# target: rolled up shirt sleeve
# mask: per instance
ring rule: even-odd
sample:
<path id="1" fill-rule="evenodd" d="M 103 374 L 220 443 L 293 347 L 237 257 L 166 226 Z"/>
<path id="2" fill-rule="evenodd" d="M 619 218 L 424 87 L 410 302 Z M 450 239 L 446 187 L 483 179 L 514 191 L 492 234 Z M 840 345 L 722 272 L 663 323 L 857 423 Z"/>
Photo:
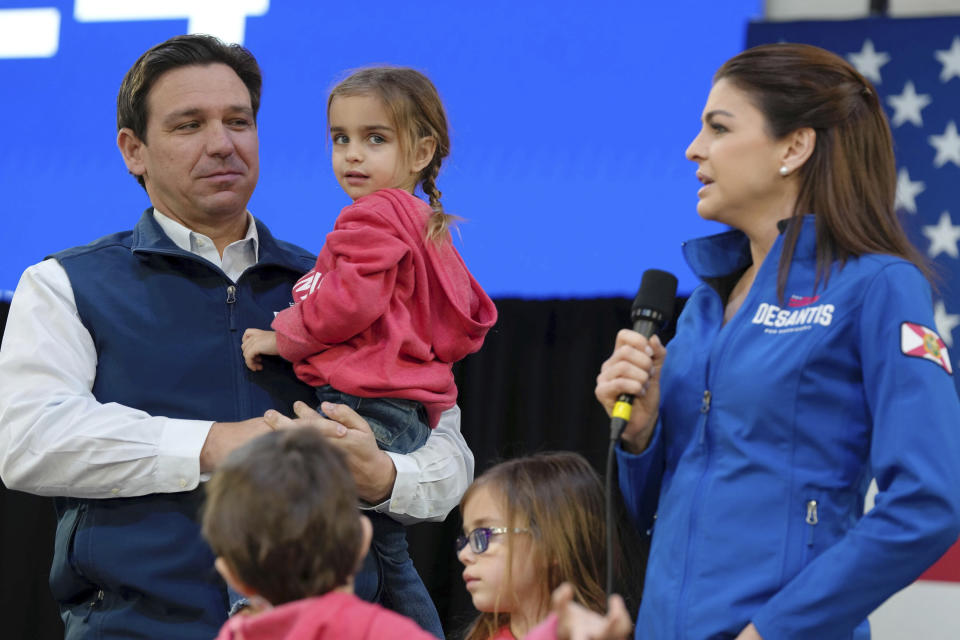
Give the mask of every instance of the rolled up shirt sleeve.
<path id="1" fill-rule="evenodd" d="M 98 361 L 93 340 L 80 319 L 67 273 L 55 260 L 47 260 L 25 270 L 13 298 L 0 352 L 0 475 L 7 487 L 35 494 L 92 498 L 129 497 L 154 493 L 168 493 L 194 489 L 200 481 L 199 456 L 212 422 L 174 419 L 150 415 L 142 411 L 114 403 L 100 404 L 92 393 Z"/>
<path id="2" fill-rule="evenodd" d="M 473 480 L 474 470 L 474 457 L 460 431 L 460 408 L 455 406 L 442 414 L 438 426 L 433 429 L 426 443 L 420 448 L 408 454 L 387 453 L 394 462 L 397 474 L 392 494 L 389 499 L 371 508 L 405 524 L 410 524 L 422 521 L 442 521 L 459 502 L 466 489 Z"/>

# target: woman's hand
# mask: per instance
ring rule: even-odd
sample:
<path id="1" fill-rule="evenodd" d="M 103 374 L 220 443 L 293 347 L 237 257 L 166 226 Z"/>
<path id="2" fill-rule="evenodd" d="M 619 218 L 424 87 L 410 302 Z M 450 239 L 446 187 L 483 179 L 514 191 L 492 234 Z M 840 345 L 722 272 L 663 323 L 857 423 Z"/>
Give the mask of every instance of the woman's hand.
<path id="1" fill-rule="evenodd" d="M 631 417 L 622 435 L 623 447 L 634 453 L 639 453 L 646 448 L 651 438 L 658 414 L 659 400 L 659 377 L 666 350 L 656 335 L 649 339 L 631 330 L 623 329 L 618 332 L 613 353 L 603 364 L 597 379 L 595 394 L 609 416 L 619 395 L 626 393 L 635 396 Z"/>
<path id="2" fill-rule="evenodd" d="M 378 447 L 374 435 L 365 419 L 347 406 L 326 402 L 322 403 L 322 410 L 330 419 L 325 417 L 306 404 L 298 401 L 293 405 L 297 419 L 290 419 L 273 410 L 267 411 L 263 417 L 273 429 L 287 429 L 305 427 L 317 429 L 344 454 L 357 486 L 359 497 L 370 504 L 377 504 L 387 499 L 392 493 L 396 475 L 396 469 L 392 459 Z"/>

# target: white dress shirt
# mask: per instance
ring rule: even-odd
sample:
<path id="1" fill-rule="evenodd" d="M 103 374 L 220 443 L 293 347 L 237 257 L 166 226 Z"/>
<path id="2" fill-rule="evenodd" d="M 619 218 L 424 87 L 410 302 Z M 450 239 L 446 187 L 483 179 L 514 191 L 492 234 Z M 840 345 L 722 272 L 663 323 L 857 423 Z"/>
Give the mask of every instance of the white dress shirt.
<path id="1" fill-rule="evenodd" d="M 41 495 L 92 498 L 125 497 L 190 490 L 201 482 L 199 455 L 213 422 L 161 417 L 115 403 L 100 404 L 92 394 L 98 357 L 92 339 L 79 317 L 69 277 L 57 261 L 50 258 L 25 270 L 13 298 L 0 351 L 0 476 L 8 488 Z M 388 453 L 398 471 L 391 498 L 373 507 L 399 521 L 442 520 L 457 503 L 473 477 L 474 458 L 461 434 L 459 407 L 446 411 L 423 447 L 407 455 Z M 252 215 L 245 238 L 225 247 L 222 259 L 211 240 L 154 211 L 155 219 L 177 246 L 200 256 L 221 268 L 233 281 L 257 261 L 259 241 Z"/>

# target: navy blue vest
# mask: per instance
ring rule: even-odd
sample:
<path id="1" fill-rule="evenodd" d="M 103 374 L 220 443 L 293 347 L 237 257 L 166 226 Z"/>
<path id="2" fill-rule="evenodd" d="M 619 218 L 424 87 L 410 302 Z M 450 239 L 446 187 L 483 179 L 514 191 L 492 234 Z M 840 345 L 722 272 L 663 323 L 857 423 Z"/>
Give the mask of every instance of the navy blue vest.
<path id="1" fill-rule="evenodd" d="M 230 422 L 259 416 L 272 407 L 289 415 L 294 400 L 313 401 L 313 390 L 296 379 L 290 366 L 278 359 L 266 358 L 263 371 L 251 372 L 244 364 L 240 347 L 242 333 L 247 327 L 268 328 L 276 312 L 289 306 L 293 283 L 314 264 L 315 257 L 297 246 L 277 241 L 259 221 L 259 261 L 234 283 L 217 266 L 179 248 L 164 234 L 148 209 L 135 228 L 54 255 L 69 276 L 80 318 L 94 340 L 98 361 L 93 394 L 100 403 L 119 403 L 157 416 Z M 225 587 L 213 569 L 213 556 L 199 533 L 198 510 L 202 500 L 202 487 L 189 492 L 100 500 L 57 498 L 58 531 L 50 584 L 67 623 L 67 638 L 94 637 L 213 638 L 227 615 Z"/>

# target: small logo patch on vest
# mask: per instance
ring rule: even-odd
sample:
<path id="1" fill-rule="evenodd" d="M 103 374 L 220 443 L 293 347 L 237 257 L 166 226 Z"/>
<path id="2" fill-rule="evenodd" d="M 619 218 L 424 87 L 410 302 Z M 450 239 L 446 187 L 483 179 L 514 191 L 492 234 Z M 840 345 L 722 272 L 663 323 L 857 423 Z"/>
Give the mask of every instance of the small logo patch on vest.
<path id="1" fill-rule="evenodd" d="M 819 295 L 809 296 L 800 296 L 793 293 L 787 303 L 789 307 L 794 308 L 807 306 L 819 300 Z"/>
<path id="2" fill-rule="evenodd" d="M 901 325 L 901 351 L 906 356 L 922 358 L 933 362 L 945 370 L 948 374 L 952 375 L 952 367 L 946 345 L 936 332 L 922 325 L 903 321 Z"/>

